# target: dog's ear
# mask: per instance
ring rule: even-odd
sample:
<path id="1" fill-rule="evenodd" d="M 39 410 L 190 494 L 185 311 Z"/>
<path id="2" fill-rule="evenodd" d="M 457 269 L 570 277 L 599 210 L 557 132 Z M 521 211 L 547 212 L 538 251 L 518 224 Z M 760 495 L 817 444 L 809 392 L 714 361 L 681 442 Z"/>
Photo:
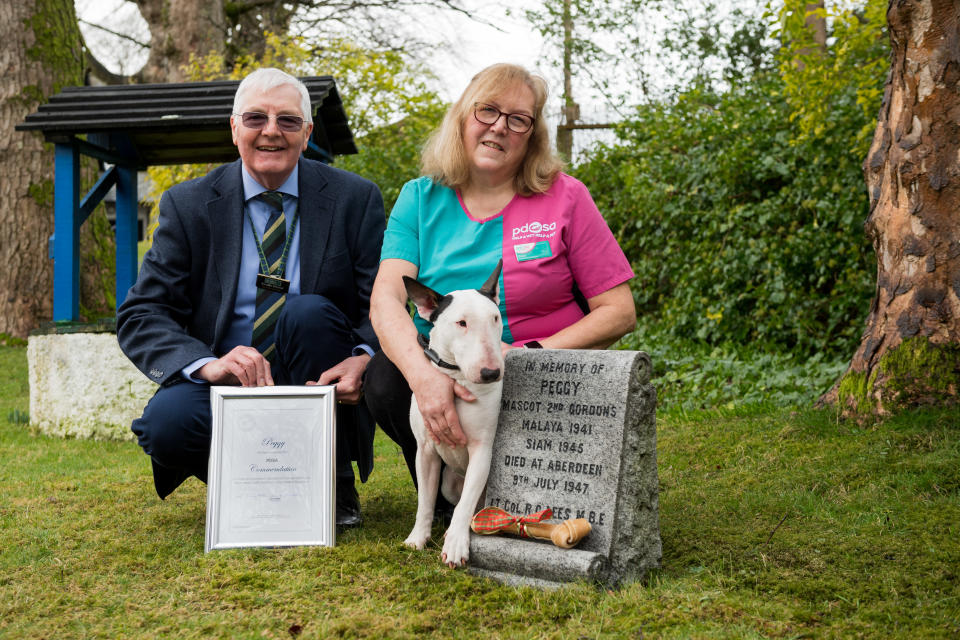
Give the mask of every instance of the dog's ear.
<path id="1" fill-rule="evenodd" d="M 492 300 L 496 303 L 498 303 L 498 284 L 500 273 L 502 269 L 503 262 L 502 257 L 498 262 L 493 272 L 484 284 L 478 291 Z"/>
<path id="2" fill-rule="evenodd" d="M 413 301 L 419 315 L 424 319 L 432 323 L 443 309 L 450 304 L 451 300 L 449 296 L 443 296 L 429 287 L 408 276 L 403 276 L 403 280 L 409 299 Z"/>

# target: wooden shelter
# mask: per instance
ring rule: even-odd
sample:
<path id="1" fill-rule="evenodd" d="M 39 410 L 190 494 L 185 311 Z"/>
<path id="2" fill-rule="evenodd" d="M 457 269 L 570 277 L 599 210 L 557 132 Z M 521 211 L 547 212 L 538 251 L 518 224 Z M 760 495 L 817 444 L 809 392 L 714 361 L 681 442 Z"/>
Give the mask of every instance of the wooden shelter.
<path id="1" fill-rule="evenodd" d="M 38 131 L 55 146 L 54 233 L 50 242 L 50 256 L 54 261 L 54 322 L 79 319 L 79 230 L 84 221 L 112 187 L 116 186 L 116 303 L 119 307 L 137 276 L 137 173 L 153 165 L 220 162 L 232 161 L 238 157 L 228 125 L 239 80 L 192 83 L 67 87 L 15 128 L 20 131 Z M 310 94 L 314 127 L 305 156 L 331 163 L 334 156 L 357 153 L 334 79 L 329 76 L 301 78 Z M 99 159 L 105 170 L 90 191 L 81 199 L 79 172 L 81 154 Z"/>

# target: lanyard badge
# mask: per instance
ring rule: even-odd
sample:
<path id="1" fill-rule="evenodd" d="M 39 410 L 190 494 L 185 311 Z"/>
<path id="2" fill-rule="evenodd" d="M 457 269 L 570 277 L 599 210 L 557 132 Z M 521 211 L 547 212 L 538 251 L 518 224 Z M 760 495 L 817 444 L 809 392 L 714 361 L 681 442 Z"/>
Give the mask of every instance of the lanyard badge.
<path id="1" fill-rule="evenodd" d="M 249 221 L 260 260 L 260 269 L 256 279 L 256 288 L 283 294 L 288 292 L 290 285 L 290 281 L 284 278 L 286 261 L 288 253 L 299 218 L 299 211 L 298 206 L 294 212 L 294 218 L 286 238 L 281 259 L 275 270 L 271 272 L 259 238 L 248 208 L 246 212 Z"/>
<path id="2" fill-rule="evenodd" d="M 290 281 L 274 274 L 257 273 L 256 284 L 257 288 L 280 293 L 287 293 L 290 286 Z"/>

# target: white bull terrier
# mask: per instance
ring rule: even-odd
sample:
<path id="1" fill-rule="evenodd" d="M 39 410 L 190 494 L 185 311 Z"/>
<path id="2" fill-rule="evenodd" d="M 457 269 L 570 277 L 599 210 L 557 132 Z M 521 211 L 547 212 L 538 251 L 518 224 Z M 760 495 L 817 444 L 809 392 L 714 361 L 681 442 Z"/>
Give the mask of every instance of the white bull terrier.
<path id="1" fill-rule="evenodd" d="M 410 423 L 417 442 L 416 471 L 418 483 L 418 505 L 415 524 L 404 544 L 422 550 L 430 536 L 442 460 L 446 463 L 441 490 L 445 498 L 456 505 L 442 548 L 442 561 L 452 568 L 463 565 L 469 557 L 469 523 L 484 492 L 491 462 L 492 448 L 498 420 L 504 363 L 501 347 L 502 321 L 498 306 L 497 287 L 502 264 L 500 259 L 493 273 L 480 290 L 458 290 L 443 296 L 409 277 L 403 278 L 407 293 L 421 317 L 433 323 L 428 344 L 420 337 L 425 354 L 437 367 L 476 396 L 476 402 L 466 402 L 455 396 L 455 407 L 467 442 L 466 446 L 453 448 L 433 441 L 427 432 L 415 398 L 411 400 Z"/>

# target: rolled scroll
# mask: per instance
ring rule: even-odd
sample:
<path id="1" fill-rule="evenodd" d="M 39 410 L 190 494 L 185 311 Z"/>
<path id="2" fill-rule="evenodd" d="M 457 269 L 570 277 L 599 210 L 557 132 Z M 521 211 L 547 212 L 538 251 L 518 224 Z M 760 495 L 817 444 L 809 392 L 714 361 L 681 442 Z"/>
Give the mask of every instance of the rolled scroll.
<path id="1" fill-rule="evenodd" d="M 558 547 L 566 549 L 575 547 L 593 528 L 585 518 L 569 519 L 557 524 L 541 522 L 552 517 L 552 510 L 548 508 L 536 513 L 523 516 L 514 516 L 503 510 L 496 507 L 485 507 L 471 519 L 471 530 L 480 535 L 489 535 L 503 532 L 519 536 L 551 541 Z"/>

